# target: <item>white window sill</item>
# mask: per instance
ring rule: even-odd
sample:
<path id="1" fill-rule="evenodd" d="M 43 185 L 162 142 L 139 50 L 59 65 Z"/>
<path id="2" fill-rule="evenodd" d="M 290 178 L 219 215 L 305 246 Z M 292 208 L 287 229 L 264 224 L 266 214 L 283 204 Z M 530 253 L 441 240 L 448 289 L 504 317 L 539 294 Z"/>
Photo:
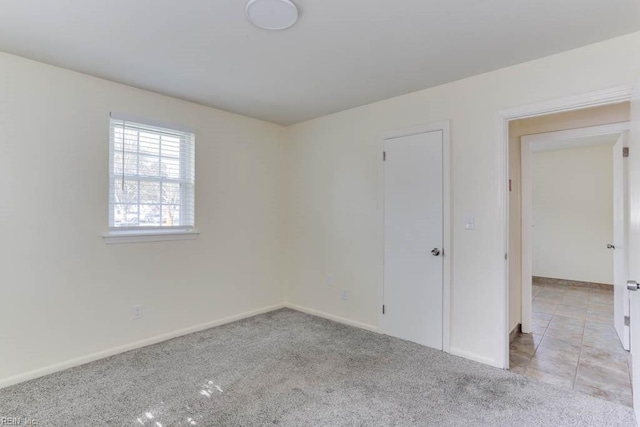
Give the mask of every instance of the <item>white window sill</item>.
<path id="1" fill-rule="evenodd" d="M 148 242 L 170 241 L 185 240 L 197 239 L 200 233 L 196 230 L 193 229 L 189 230 L 151 230 L 147 231 L 143 230 L 137 230 L 133 231 L 129 230 L 123 231 L 110 231 L 103 234 L 103 237 L 105 244 L 139 243 Z"/>

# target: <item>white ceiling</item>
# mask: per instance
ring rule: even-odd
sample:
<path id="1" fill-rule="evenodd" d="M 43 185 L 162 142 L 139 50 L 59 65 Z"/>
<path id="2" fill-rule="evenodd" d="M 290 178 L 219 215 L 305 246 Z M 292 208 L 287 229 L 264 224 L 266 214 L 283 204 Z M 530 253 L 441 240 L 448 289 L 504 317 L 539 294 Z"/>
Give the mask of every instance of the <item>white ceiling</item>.
<path id="1" fill-rule="evenodd" d="M 3 0 L 0 4 L 0 50 L 119 82 L 281 124 L 289 124 L 425 88 L 640 30 L 640 0 L 294 0 L 300 11 L 300 20 L 293 28 L 280 32 L 270 32 L 253 27 L 244 17 L 245 0 Z"/>

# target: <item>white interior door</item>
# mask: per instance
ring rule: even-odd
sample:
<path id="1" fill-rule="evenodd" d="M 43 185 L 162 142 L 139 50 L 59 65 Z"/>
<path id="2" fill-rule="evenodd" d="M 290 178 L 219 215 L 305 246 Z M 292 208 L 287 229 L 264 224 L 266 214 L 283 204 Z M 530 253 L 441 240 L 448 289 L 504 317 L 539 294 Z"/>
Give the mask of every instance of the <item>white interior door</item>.
<path id="1" fill-rule="evenodd" d="M 614 205 L 613 210 L 614 222 L 613 226 L 614 262 L 614 323 L 616 331 L 624 348 L 629 351 L 630 345 L 629 326 L 625 321 L 625 317 L 629 315 L 629 291 L 625 285 L 628 278 L 628 214 L 629 210 L 628 197 L 628 166 L 627 158 L 623 156 L 623 148 L 627 147 L 626 134 L 621 134 L 614 147 L 613 154 L 613 199 Z"/>
<path id="2" fill-rule="evenodd" d="M 629 279 L 640 283 L 640 83 L 635 88 L 631 103 L 631 130 L 628 135 L 630 154 L 628 161 L 629 171 L 629 196 L 630 212 L 628 245 L 629 249 Z M 632 378 L 634 409 L 636 413 L 636 418 L 640 421 L 640 293 L 635 286 L 635 292 L 630 292 L 630 328 L 632 363 Z"/>
<path id="3" fill-rule="evenodd" d="M 443 130 L 433 131 L 384 140 L 384 287 L 383 292 L 384 314 L 380 320 L 384 333 L 434 348 L 443 350 L 443 150 Z"/>

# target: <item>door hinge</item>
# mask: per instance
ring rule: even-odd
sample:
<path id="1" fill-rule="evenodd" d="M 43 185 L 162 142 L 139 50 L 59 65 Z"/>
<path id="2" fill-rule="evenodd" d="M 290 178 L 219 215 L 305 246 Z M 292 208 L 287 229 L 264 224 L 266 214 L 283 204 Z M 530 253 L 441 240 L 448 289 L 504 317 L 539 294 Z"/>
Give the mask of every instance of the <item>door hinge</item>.
<path id="1" fill-rule="evenodd" d="M 624 316 L 624 325 L 626 326 L 630 326 L 630 316 Z"/>
<path id="2" fill-rule="evenodd" d="M 508 255 L 506 252 L 504 258 L 506 260 L 508 259 Z"/>
<path id="3" fill-rule="evenodd" d="M 386 152 L 383 152 L 383 161 L 386 161 Z"/>
<path id="4" fill-rule="evenodd" d="M 385 305 L 383 305 L 382 308 L 382 314 L 385 314 Z"/>
<path id="5" fill-rule="evenodd" d="M 622 152 L 624 158 L 630 157 L 629 156 L 629 147 L 623 147 Z"/>

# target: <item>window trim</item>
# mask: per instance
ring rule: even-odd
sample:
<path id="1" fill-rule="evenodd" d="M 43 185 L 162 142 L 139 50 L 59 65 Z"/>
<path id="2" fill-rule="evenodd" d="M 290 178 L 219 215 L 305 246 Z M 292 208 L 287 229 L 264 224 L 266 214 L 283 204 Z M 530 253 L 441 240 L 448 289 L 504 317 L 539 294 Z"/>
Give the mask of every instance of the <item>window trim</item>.
<path id="1" fill-rule="evenodd" d="M 113 136 L 112 120 L 130 122 L 192 134 L 195 139 L 195 129 L 188 127 L 131 115 L 111 112 L 109 120 L 109 197 L 108 230 L 101 235 L 105 244 L 133 243 L 167 241 L 190 240 L 198 238 L 200 232 L 192 225 L 164 227 L 146 227 L 142 228 L 136 227 L 112 227 L 112 217 L 113 213 L 111 208 L 112 202 L 111 197 L 112 187 L 113 149 L 112 144 Z M 192 150 L 187 150 L 183 144 L 180 149 L 180 159 L 191 156 L 190 163 L 195 167 L 195 148 L 192 144 Z M 188 202 L 187 190 L 182 188 L 180 201 L 181 209 L 185 209 Z M 181 160 L 180 165 L 180 177 L 176 181 L 181 181 L 187 172 L 185 164 Z M 195 183 L 193 189 L 193 209 L 195 209 Z M 151 181 L 156 177 L 146 177 Z"/>
<path id="2" fill-rule="evenodd" d="M 193 228 L 156 229 L 147 230 L 133 230 L 111 231 L 105 232 L 102 236 L 105 244 L 139 243 L 148 242 L 188 240 L 198 239 L 200 232 Z"/>

